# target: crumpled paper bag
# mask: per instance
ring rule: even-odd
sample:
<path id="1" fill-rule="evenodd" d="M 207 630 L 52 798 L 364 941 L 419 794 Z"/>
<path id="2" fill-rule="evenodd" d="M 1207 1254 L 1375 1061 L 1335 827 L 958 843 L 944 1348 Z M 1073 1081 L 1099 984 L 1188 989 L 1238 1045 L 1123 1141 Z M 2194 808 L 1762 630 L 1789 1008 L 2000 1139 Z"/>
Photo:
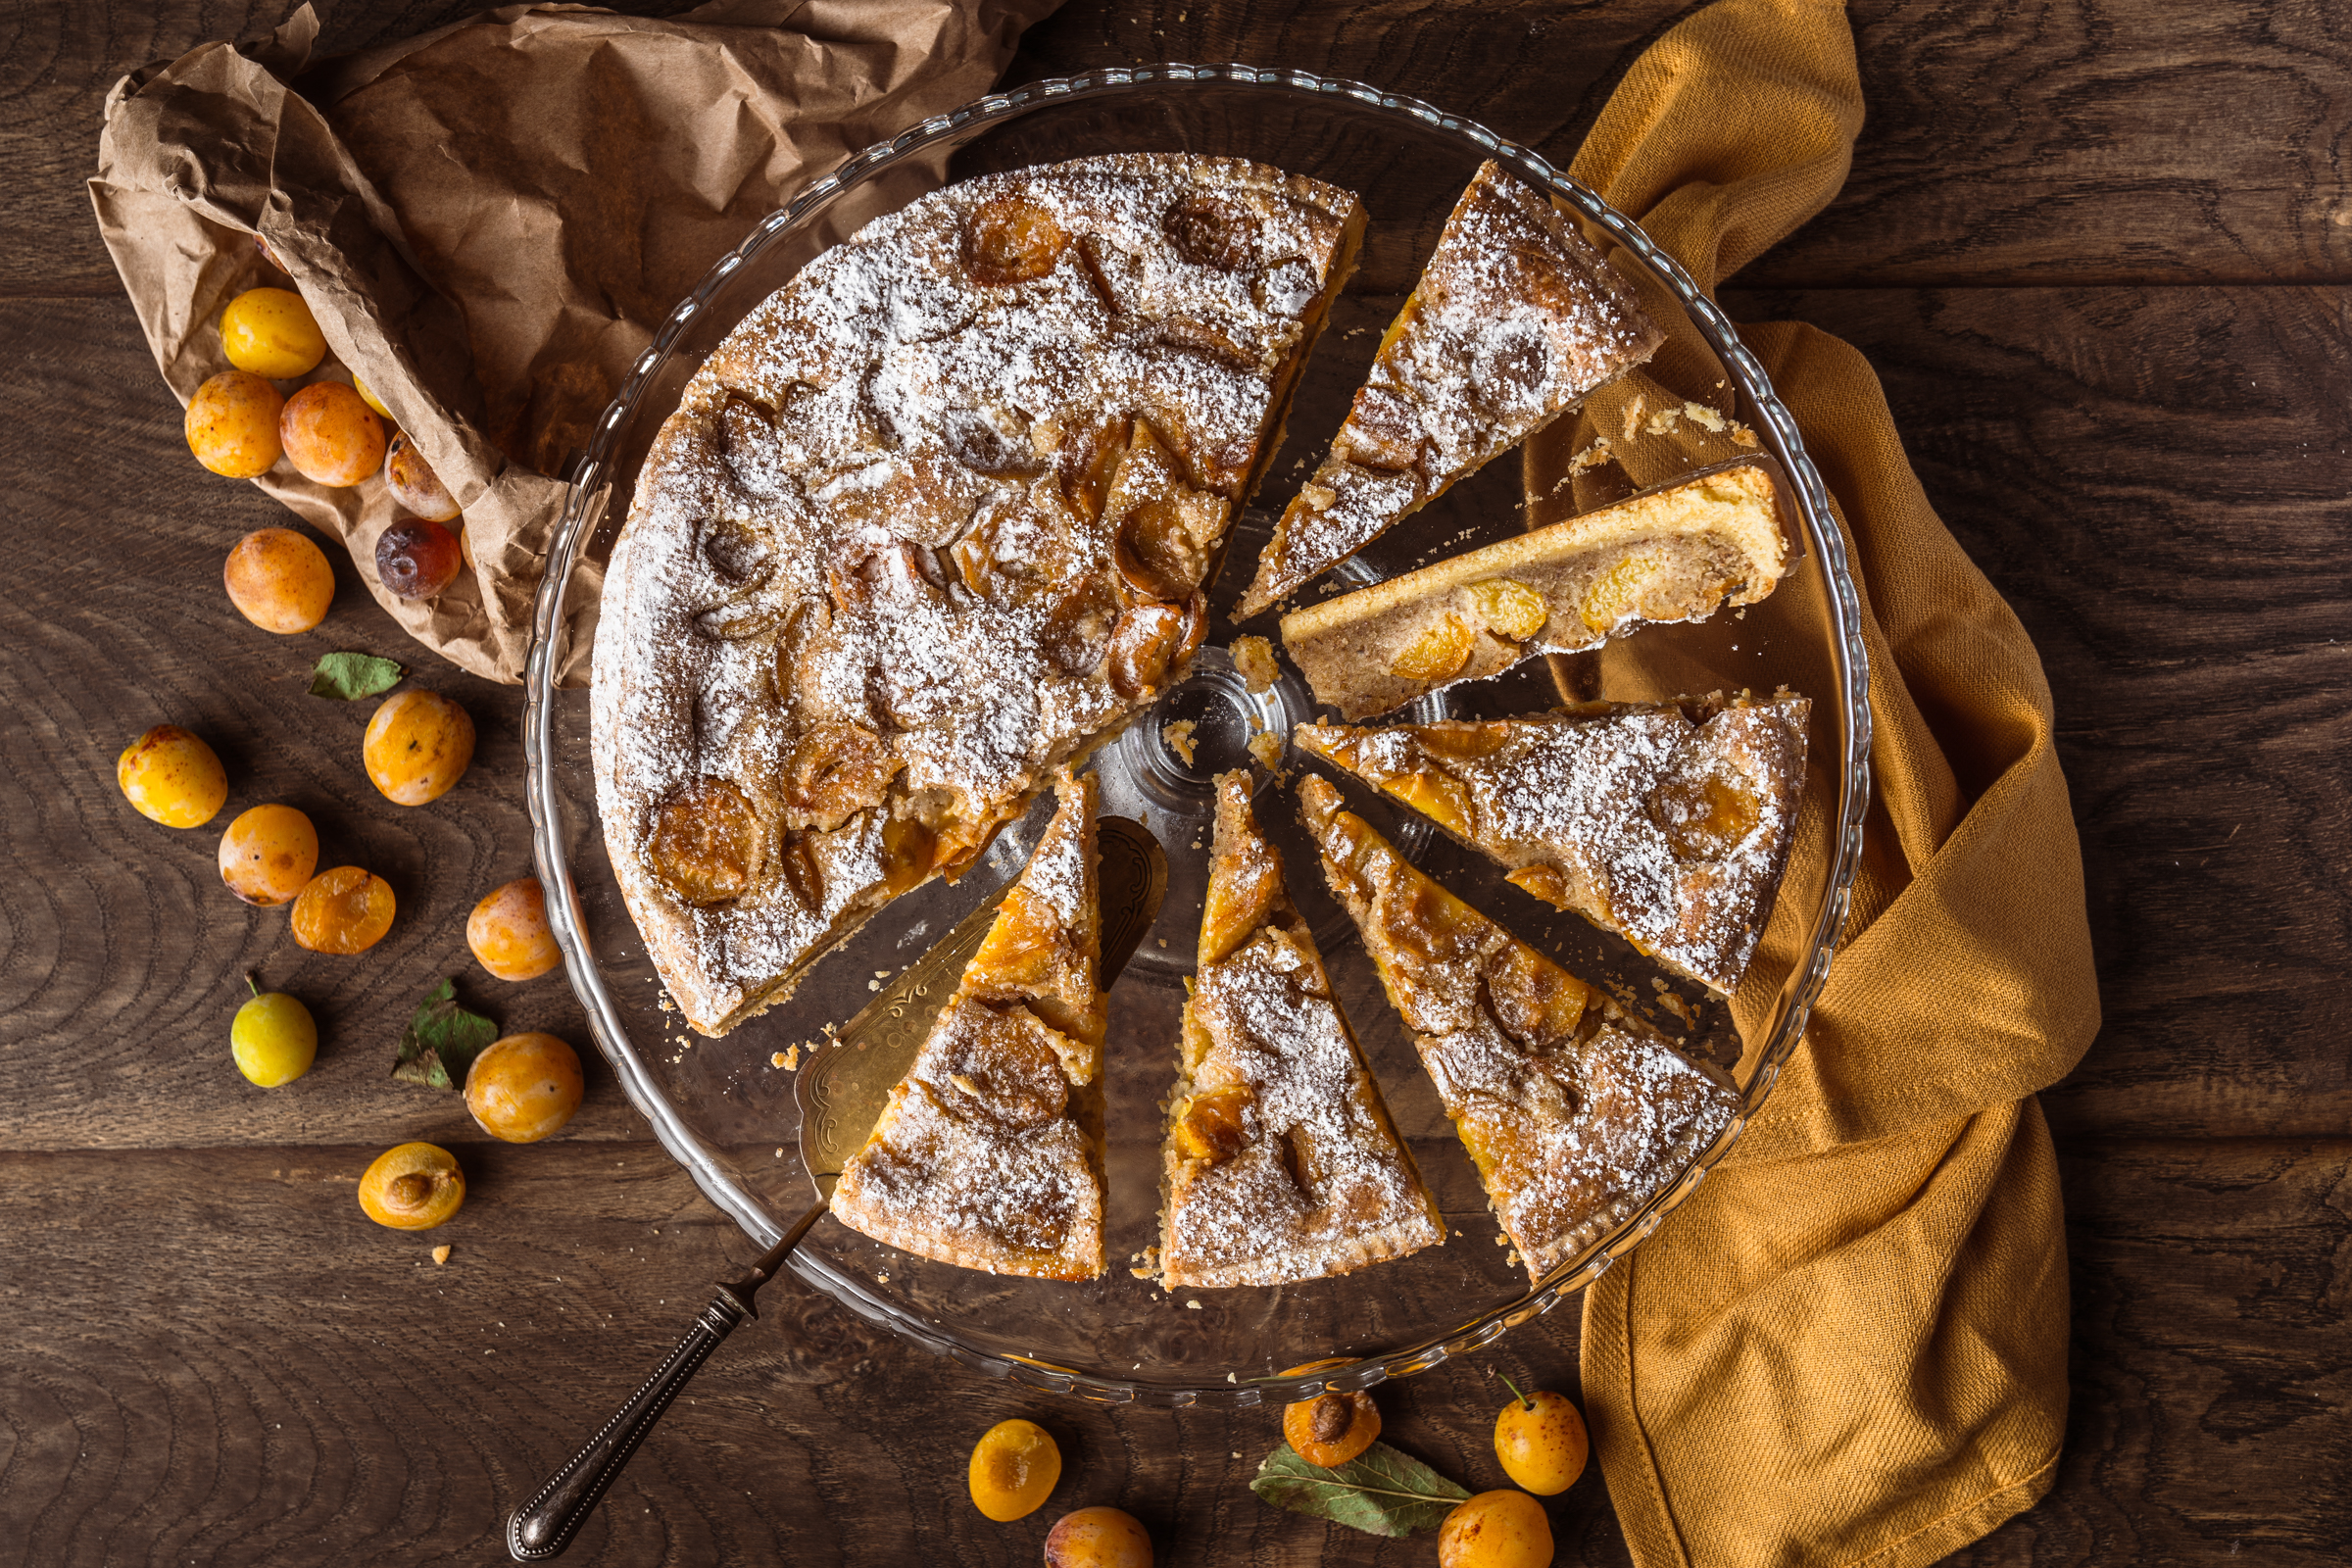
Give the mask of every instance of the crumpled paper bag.
<path id="1" fill-rule="evenodd" d="M 310 379 L 364 379 L 461 505 L 473 566 L 431 602 L 400 602 L 376 583 L 376 539 L 401 514 L 380 475 L 342 490 L 307 482 L 284 461 L 254 482 L 350 550 L 370 592 L 414 637 L 471 672 L 511 683 L 521 679 L 534 594 L 564 498 L 564 472 L 661 323 L 713 264 L 808 181 L 861 148 L 986 93 L 1048 0 L 719 0 L 673 20 L 637 19 L 572 5 L 511 6 L 388 47 L 314 63 L 318 21 L 307 5 L 263 43 L 208 45 L 127 75 L 109 94 L 91 196 L 102 231 L 165 378 L 184 405 L 208 376 L 227 368 L 217 324 L 224 305 L 249 287 L 293 285 L 314 310 L 331 353 Z M 584 681 L 596 595 L 582 592 L 569 615 L 563 681 Z"/>

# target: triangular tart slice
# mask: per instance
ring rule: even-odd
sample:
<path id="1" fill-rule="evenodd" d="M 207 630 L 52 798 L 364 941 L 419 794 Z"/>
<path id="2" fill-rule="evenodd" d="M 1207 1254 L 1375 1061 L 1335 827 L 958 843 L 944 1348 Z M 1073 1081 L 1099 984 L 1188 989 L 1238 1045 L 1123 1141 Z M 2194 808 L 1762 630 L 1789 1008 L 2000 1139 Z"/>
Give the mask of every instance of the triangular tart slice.
<path id="1" fill-rule="evenodd" d="M 1300 804 L 1333 892 L 1353 918 L 1487 1192 L 1520 1261 L 1536 1281 L 1605 1237 L 1659 1193 L 1728 1127 L 1740 1109 L 1739 1096 L 1716 1075 L 1685 1058 L 1645 1024 L 1448 893 L 1413 866 L 1360 817 L 1342 808 L 1338 788 L 1310 774 L 1299 783 Z"/>
<path id="2" fill-rule="evenodd" d="M 843 1224 L 903 1250 L 972 1269 L 1066 1280 L 1094 1279 L 1104 1269 L 1102 1056 L 1106 1011 L 1100 984 L 1101 954 L 1095 777 L 1073 778 L 1065 768 L 1055 780 L 1060 806 L 904 1080 L 896 1088 L 866 1146 L 847 1163 L 830 1208 Z"/>
<path id="3" fill-rule="evenodd" d="M 1509 881 L 1557 907 L 1576 911 L 1676 972 L 1726 996 L 1738 987 L 1769 914 L 1792 842 L 1804 778 L 1809 699 L 1783 691 L 1768 699 L 1711 696 L 1656 705 L 1593 703 L 1522 717 L 1370 729 L 1322 724 L 1300 725 L 1294 741 L 1432 818 L 1456 839 L 1510 869 Z"/>
<path id="4" fill-rule="evenodd" d="M 1250 774 L 1237 769 L 1218 778 L 1214 854 L 1200 931 L 1198 970 L 1184 1010 L 1180 1077 L 1172 1097 L 1163 1169 L 1161 1271 L 1168 1287 L 1266 1286 L 1337 1275 L 1409 1253 L 1446 1238 L 1441 1216 L 1391 1119 L 1332 988 L 1315 941 L 1287 891 L 1280 853 L 1262 837 L 1250 807 Z"/>
<path id="5" fill-rule="evenodd" d="M 1250 616 L 1315 577 L 1653 354 L 1664 336 L 1642 312 L 1632 290 L 1544 196 L 1490 160 L 1479 170 L 1449 217 L 1415 289 L 1386 332 L 1368 376 L 1323 464 L 1284 513 L 1237 613 Z"/>

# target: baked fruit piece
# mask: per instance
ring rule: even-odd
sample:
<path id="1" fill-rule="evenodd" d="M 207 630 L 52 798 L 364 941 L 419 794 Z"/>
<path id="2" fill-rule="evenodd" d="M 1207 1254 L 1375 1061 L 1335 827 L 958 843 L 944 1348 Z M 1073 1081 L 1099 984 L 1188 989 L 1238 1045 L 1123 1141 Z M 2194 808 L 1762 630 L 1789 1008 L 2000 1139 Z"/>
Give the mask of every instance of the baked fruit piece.
<path id="1" fill-rule="evenodd" d="M 1281 857 L 1259 832 L 1250 806 L 1250 776 L 1245 768 L 1218 777 L 1213 861 L 1200 929 L 1198 970 L 1184 1010 L 1180 1076 L 1172 1097 L 1163 1167 L 1161 1268 L 1168 1287 L 1265 1286 L 1342 1274 L 1444 1242 L 1444 1224 L 1394 1126 L 1332 991 L 1317 946 L 1287 891 Z"/>
<path id="2" fill-rule="evenodd" d="M 1347 192 L 1236 160 L 1136 154 L 972 179 L 918 200 L 814 260 L 727 337 L 693 378 L 654 443 L 605 580 L 594 663 L 593 749 L 610 859 L 662 981 L 695 1029 L 717 1035 L 788 994 L 807 967 L 894 895 L 967 866 L 1060 763 L 1080 760 L 1180 676 L 1205 625 L 1204 590 L 1235 508 L 1247 501 L 1273 450 L 1296 371 L 1353 258 L 1364 216 Z"/>
<path id="3" fill-rule="evenodd" d="M 1766 599 L 1793 566 L 1778 487 L 1762 464 L 1737 463 L 1297 611 L 1281 619 L 1281 636 L 1317 697 L 1351 720 L 1386 712 L 1446 685 L 1494 675 L 1538 654 L 1580 652 L 1651 623 L 1705 619 L 1724 605 L 1744 606 Z"/>
<path id="4" fill-rule="evenodd" d="M 1281 516 L 1236 615 L 1253 615 L 1365 546 L 1384 531 L 1581 402 L 1589 393 L 1647 360 L 1664 339 L 1625 283 L 1546 198 L 1492 161 L 1482 166 L 1448 219 L 1415 289 L 1386 332 L 1370 372 L 1323 464 Z"/>
<path id="5" fill-rule="evenodd" d="M 1328 780 L 1308 774 L 1298 792 L 1331 887 L 1357 926 L 1501 1222 L 1531 1279 L 1538 1280 L 1610 1233 L 1684 1170 L 1738 1114 L 1739 1097 L 1714 1074 L 1683 1057 L 1648 1026 L 1436 885 L 1359 817 L 1342 808 L 1339 791 Z"/>
<path id="6" fill-rule="evenodd" d="M 1100 1075 L 1106 1007 L 1100 986 L 1101 943 L 1096 830 L 1098 787 L 1093 775 L 1073 780 L 1065 771 L 1057 781 L 1058 809 L 903 1081 L 895 1089 L 865 1147 L 846 1164 L 830 1208 L 844 1224 L 891 1247 L 966 1268 L 1067 1280 L 1092 1279 L 1103 1271 L 1102 1095 Z"/>
<path id="7" fill-rule="evenodd" d="M 1809 699 L 1782 691 L 1769 699 L 1707 697 L 1661 705 L 1593 703 L 1525 717 L 1369 729 L 1320 724 L 1298 726 L 1294 742 L 1422 812 L 1461 842 L 1511 869 L 1508 880 L 1533 895 L 1619 935 L 1663 965 L 1727 997 L 1738 986 L 1769 914 L 1793 837 L 1804 777 Z"/>

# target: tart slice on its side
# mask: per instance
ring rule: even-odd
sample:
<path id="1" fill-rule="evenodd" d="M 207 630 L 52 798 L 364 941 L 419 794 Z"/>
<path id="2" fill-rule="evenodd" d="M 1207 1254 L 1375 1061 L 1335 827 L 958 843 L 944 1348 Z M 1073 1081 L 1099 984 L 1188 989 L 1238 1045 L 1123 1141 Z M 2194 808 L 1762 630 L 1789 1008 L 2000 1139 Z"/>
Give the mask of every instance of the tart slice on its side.
<path id="1" fill-rule="evenodd" d="M 1760 462 L 1739 462 L 1328 600 L 1282 617 L 1282 639 L 1320 701 L 1338 707 L 1349 720 L 1383 713 L 1455 682 L 1493 676 L 1537 654 L 1582 652 L 1649 624 L 1705 619 L 1726 604 L 1743 606 L 1765 600 L 1793 566 L 1779 492 L 1770 470 Z"/>
<path id="2" fill-rule="evenodd" d="M 1645 1024 L 1439 887 L 1359 817 L 1342 808 L 1339 791 L 1328 780 L 1309 774 L 1298 786 L 1302 809 L 1333 891 L 1357 924 L 1391 1001 L 1402 1017 L 1520 1260 L 1536 1281 L 1609 1234 L 1678 1176 L 1739 1113 L 1739 1097 L 1714 1075 L 1686 1059 Z"/>
<path id="3" fill-rule="evenodd" d="M 1103 1272 L 1102 1101 L 1100 1070 L 1106 1010 L 1100 987 L 1101 934 L 1096 839 L 1098 785 L 1092 775 L 1076 780 L 1064 769 L 1056 780 L 1059 808 L 904 1080 L 896 1088 L 867 1144 L 846 1166 L 830 1208 L 844 1224 L 889 1246 L 966 1268 L 1065 1280 L 1091 1279 Z"/>
<path id="4" fill-rule="evenodd" d="M 1250 806 L 1250 773 L 1237 769 L 1218 778 L 1214 856 L 1200 931 L 1198 972 L 1184 1010 L 1181 1061 L 1163 1158 L 1162 1277 L 1168 1287 L 1262 1286 L 1326 1277 L 1404 1255 L 1445 1238 L 1443 1221 L 1388 1113 L 1335 997 L 1313 937 L 1287 892 L 1280 854 L 1261 836 Z"/>
<path id="5" fill-rule="evenodd" d="M 1510 869 L 1509 880 L 1535 897 L 1583 915 L 1674 971 L 1726 996 L 1736 989 L 1767 921 L 1793 837 L 1804 777 L 1809 700 L 1784 691 L 1769 699 L 1707 697 L 1660 705 L 1593 703 L 1517 718 L 1367 729 L 1322 724 L 1300 725 L 1294 741 L 1432 818 L 1455 838 Z"/>
<path id="6" fill-rule="evenodd" d="M 1236 615 L 1253 615 L 1364 547 L 1374 538 L 1654 353 L 1664 336 L 1643 314 L 1631 290 L 1545 197 L 1491 161 L 1481 167 L 1449 217 L 1415 289 L 1386 332 L 1373 366 L 1324 462 L 1283 514 Z"/>

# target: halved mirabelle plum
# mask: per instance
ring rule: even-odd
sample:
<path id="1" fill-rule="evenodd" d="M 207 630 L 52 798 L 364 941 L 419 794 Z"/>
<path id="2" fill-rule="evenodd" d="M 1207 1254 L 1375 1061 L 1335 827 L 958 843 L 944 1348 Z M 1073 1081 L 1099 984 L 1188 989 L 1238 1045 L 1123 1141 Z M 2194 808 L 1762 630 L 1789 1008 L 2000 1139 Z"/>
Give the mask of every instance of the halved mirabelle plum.
<path id="1" fill-rule="evenodd" d="M 341 866 L 313 877 L 297 896 L 291 917 L 291 928 L 297 944 L 309 951 L 341 956 L 356 955 L 373 946 L 387 934 L 395 915 L 395 899 L 388 883 L 358 866 Z"/>
<path id="2" fill-rule="evenodd" d="M 454 1216 L 466 1197 L 466 1180 L 455 1158 L 448 1151 L 427 1143 L 408 1143 L 389 1150 L 372 1162 L 359 1182 L 358 1199 L 364 1212 L 376 1223 L 395 1229 L 416 1230 L 434 1228 Z"/>
<path id="3" fill-rule="evenodd" d="M 1009 1522 L 1024 1517 L 1042 1505 L 1058 1481 L 1062 1464 L 1056 1444 L 1050 1434 L 1031 1421 L 1011 1418 L 992 1426 L 975 1445 L 968 1462 L 967 1481 L 974 1505 L 993 1522 Z"/>
<path id="4" fill-rule="evenodd" d="M 298 472 L 314 482 L 333 487 L 349 487 L 363 482 L 382 466 L 385 448 L 383 423 L 352 387 L 340 382 L 322 381 L 302 388 L 287 400 L 279 416 L 279 433 L 285 454 Z"/>
<path id="5" fill-rule="evenodd" d="M 283 635 L 312 630 L 322 620 L 332 602 L 334 587 L 333 570 L 322 551 L 308 538 L 289 528 L 270 527 L 247 534 L 230 550 L 223 566 L 223 584 L 234 607 L 252 623 L 267 631 Z"/>
<path id="6" fill-rule="evenodd" d="M 761 824 L 748 798 L 730 781 L 703 777 L 673 792 L 658 809 L 647 850 L 654 870 L 678 898 L 691 905 L 704 906 L 733 900 L 749 889 L 760 858 Z"/>
<path id="7" fill-rule="evenodd" d="M 475 741 L 474 726 L 464 709 L 452 700 L 429 690 L 414 689 L 390 696 L 373 713 L 364 738 L 364 760 L 369 778 L 386 798 L 403 806 L 419 806 L 437 799 L 456 784 L 470 762 Z"/>
<path id="8" fill-rule="evenodd" d="M 543 888 L 535 877 L 524 877 L 503 885 L 481 899 L 469 916 L 466 928 L 467 944 L 480 964 L 495 977 L 511 981 L 524 981 L 548 972 L 561 960 L 561 953 L 548 921 Z"/>
<path id="9" fill-rule="evenodd" d="M 225 802 L 227 791 L 224 769 L 214 752 L 203 740 L 179 726 L 160 725 L 147 730 L 118 757 L 118 782 L 127 800 L 144 815 L 168 827 L 192 828 L 210 821 Z"/>
<path id="10" fill-rule="evenodd" d="M 282 450 L 281 422 L 284 401 L 267 379 L 247 371 L 229 370 L 211 377 L 200 386 L 187 407 L 183 423 L 184 435 L 195 458 L 211 471 L 227 477 L 252 478 L 267 472 L 274 466 Z"/>
<path id="11" fill-rule="evenodd" d="M 584 1083 L 577 1055 L 566 1043 L 552 1035 L 534 1032 L 503 1037 L 481 1052 L 468 1069 L 464 1093 L 468 1110 L 478 1125 L 495 1137 L 510 1143 L 535 1143 L 561 1130 L 574 1115 L 583 1096 Z"/>
<path id="12" fill-rule="evenodd" d="M 256 806 L 235 818 L 221 838 L 218 861 L 223 882 L 241 901 L 261 906 L 280 906 L 296 899 L 313 876 L 318 853 L 317 831 L 301 810 L 281 804 Z"/>
<path id="13" fill-rule="evenodd" d="M 286 379 L 307 375 L 324 359 L 328 347 L 310 308 L 297 292 L 265 286 L 243 292 L 225 308 L 220 324 L 224 355 L 236 368 L 273 379 Z"/>

